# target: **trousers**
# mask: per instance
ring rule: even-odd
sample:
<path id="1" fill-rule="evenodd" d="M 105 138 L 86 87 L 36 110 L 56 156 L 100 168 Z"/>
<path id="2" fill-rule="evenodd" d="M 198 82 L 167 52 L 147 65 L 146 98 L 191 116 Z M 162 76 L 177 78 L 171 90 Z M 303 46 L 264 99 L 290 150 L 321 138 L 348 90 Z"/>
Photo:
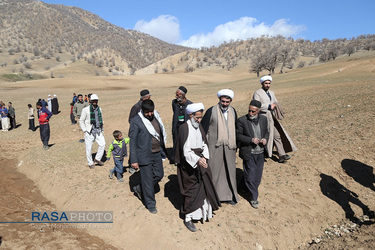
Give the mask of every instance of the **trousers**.
<path id="1" fill-rule="evenodd" d="M 244 160 L 243 163 L 244 175 L 245 183 L 247 187 L 250 192 L 252 201 L 253 200 L 257 200 L 258 198 L 258 188 L 260 184 L 262 176 L 264 163 L 264 154 L 262 153 L 260 154 L 252 154 L 250 158 L 248 160 Z"/>
<path id="2" fill-rule="evenodd" d="M 40 124 L 40 133 L 41 141 L 42 141 L 44 146 L 48 146 L 48 144 L 50 137 L 50 127 L 49 123 L 45 124 Z"/>
<path id="3" fill-rule="evenodd" d="M 151 162 L 147 165 L 141 165 L 140 168 L 141 184 L 141 188 L 142 194 L 146 208 L 150 209 L 156 207 L 155 193 L 155 186 L 160 182 L 164 175 L 164 171 L 162 162 L 161 153 L 157 152 L 158 153 L 152 153 Z"/>
<path id="4" fill-rule="evenodd" d="M 90 133 L 85 133 L 85 137 L 86 153 L 87 161 L 89 166 L 95 165 L 94 164 L 92 157 L 92 147 L 94 142 L 97 142 L 98 146 L 97 154 L 96 155 L 95 159 L 99 161 L 100 161 L 104 153 L 105 145 L 105 139 L 103 134 L 101 131 L 100 135 L 94 135 Z"/>

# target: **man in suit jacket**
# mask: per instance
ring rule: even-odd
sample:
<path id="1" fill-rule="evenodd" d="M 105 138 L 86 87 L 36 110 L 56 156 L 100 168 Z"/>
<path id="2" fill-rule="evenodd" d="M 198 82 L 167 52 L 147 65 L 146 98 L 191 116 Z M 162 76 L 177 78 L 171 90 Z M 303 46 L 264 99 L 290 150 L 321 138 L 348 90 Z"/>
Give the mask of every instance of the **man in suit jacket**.
<path id="1" fill-rule="evenodd" d="M 161 148 L 165 149 L 166 139 L 166 134 L 164 126 L 159 114 L 154 108 L 154 104 L 152 100 L 149 99 L 142 102 L 141 111 L 131 119 L 129 135 L 130 139 L 130 160 L 131 166 L 135 169 L 140 169 L 141 185 L 134 186 L 133 190 L 138 197 L 143 200 L 146 207 L 151 213 L 156 214 L 155 186 L 157 188 L 158 183 L 163 178 L 164 174 L 161 153 Z"/>
<path id="2" fill-rule="evenodd" d="M 243 160 L 245 183 L 251 194 L 251 200 L 250 202 L 251 206 L 257 209 L 259 207 L 258 196 L 258 188 L 260 184 L 263 170 L 264 160 L 264 155 L 269 136 L 267 118 L 259 113 L 262 104 L 256 100 L 251 100 L 249 107 L 249 113 L 241 117 L 237 120 L 236 135 L 240 151 L 239 150 L 239 155 Z"/>

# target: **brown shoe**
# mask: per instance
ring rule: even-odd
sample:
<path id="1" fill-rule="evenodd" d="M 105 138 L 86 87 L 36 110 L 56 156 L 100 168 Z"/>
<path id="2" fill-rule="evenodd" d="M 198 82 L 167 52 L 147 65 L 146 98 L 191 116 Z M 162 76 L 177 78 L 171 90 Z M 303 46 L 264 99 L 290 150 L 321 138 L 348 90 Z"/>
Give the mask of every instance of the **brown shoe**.
<path id="1" fill-rule="evenodd" d="M 104 163 L 101 161 L 99 161 L 95 159 L 94 161 L 97 165 L 102 166 L 104 166 Z"/>

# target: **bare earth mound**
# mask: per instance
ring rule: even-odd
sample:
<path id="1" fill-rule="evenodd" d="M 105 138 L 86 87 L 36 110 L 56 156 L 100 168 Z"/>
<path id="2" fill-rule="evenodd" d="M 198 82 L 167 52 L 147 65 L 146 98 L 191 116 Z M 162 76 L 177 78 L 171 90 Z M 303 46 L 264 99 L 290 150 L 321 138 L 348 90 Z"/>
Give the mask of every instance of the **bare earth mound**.
<path id="1" fill-rule="evenodd" d="M 236 206 L 223 205 L 210 222 L 197 225 L 198 233 L 191 233 L 185 228 L 179 216 L 180 199 L 175 167 L 164 162 L 165 175 L 160 185 L 161 191 L 156 195 L 158 214 L 151 215 L 130 191 L 130 185 L 137 181 L 137 175 L 124 174 L 125 183 L 107 179 L 107 175 L 114 162 L 106 162 L 104 166 L 89 170 L 85 161 L 84 144 L 78 143 L 82 135 L 76 126 L 70 125 L 69 114 L 72 93 L 97 93 L 100 99 L 98 104 L 102 107 L 107 147 L 113 139 L 111 135 L 113 130 L 120 129 L 126 134 L 128 130 L 128 115 L 131 107 L 138 99 L 140 89 L 148 88 L 168 131 L 169 141 L 167 146 L 171 147 L 171 101 L 178 86 L 185 85 L 188 90 L 187 98 L 195 102 L 203 102 L 206 108 L 217 103 L 216 92 L 223 88 L 232 88 L 235 93 L 233 105 L 240 116 L 246 114 L 250 97 L 260 86 L 258 79 L 243 71 L 235 71 L 216 73 L 205 71 L 183 74 L 82 79 L 55 79 L 17 83 L 0 83 L 2 95 L 0 99 L 5 102 L 12 101 L 16 111 L 17 121 L 20 126 L 14 131 L 0 133 L 1 158 L 14 159 L 3 171 L 7 174 L 13 174 L 9 168 L 15 168 L 32 180 L 46 199 L 26 201 L 28 192 L 14 192 L 9 195 L 22 204 L 2 202 L 0 216 L 2 221 L 26 221 L 32 211 L 42 211 L 52 209 L 58 211 L 114 211 L 114 222 L 112 228 L 102 229 L 93 228 L 47 231 L 42 232 L 27 225 L 1 224 L 2 246 L 10 248 L 37 248 L 46 237 L 57 243 L 71 238 L 70 245 L 61 244 L 59 248 L 108 248 L 108 243 L 116 248 L 167 248 L 190 249 L 192 245 L 197 248 L 272 249 L 287 249 L 308 247 L 308 243 L 324 234 L 325 230 L 346 218 L 353 224 L 375 209 L 374 164 L 374 128 L 375 55 L 371 53 L 357 53 L 349 57 L 344 57 L 332 62 L 294 71 L 281 75 L 274 75 L 274 82 L 271 87 L 288 113 L 282 123 L 299 149 L 287 164 L 279 164 L 272 159 L 267 159 L 260 189 L 260 210 L 252 209 L 245 194 Z M 61 113 L 51 118 L 51 149 L 43 151 L 38 131 L 34 133 L 27 131 L 27 103 L 34 105 L 38 98 L 46 98 L 48 94 L 58 94 Z M 374 225 L 362 225 L 364 240 L 360 241 L 361 231 L 349 234 L 338 248 L 343 248 L 349 241 L 354 243 L 353 247 L 374 248 L 375 244 L 370 238 Z M 312 244 L 312 247 L 331 249 L 337 246 L 327 243 Z M 237 164 L 238 179 L 242 174 L 242 162 L 238 157 Z M 11 189 L 3 189 L 2 199 L 6 199 Z M 18 184 L 1 180 L 1 184 L 13 187 Z M 84 242 L 83 238 L 93 236 L 95 241 Z M 373 218 L 368 217 L 367 224 L 373 223 Z M 42 245 L 46 248 L 55 248 L 48 245 Z"/>

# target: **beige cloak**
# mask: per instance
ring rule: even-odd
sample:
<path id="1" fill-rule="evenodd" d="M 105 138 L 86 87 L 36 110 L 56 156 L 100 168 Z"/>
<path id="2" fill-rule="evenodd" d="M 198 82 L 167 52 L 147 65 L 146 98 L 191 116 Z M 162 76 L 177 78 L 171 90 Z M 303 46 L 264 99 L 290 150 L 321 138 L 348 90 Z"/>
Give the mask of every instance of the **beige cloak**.
<path id="1" fill-rule="evenodd" d="M 268 110 L 269 105 L 277 103 L 278 101 L 273 91 L 269 90 L 269 94 L 271 95 L 271 100 L 264 90 L 261 88 L 256 91 L 253 96 L 253 99 L 260 101 L 262 103 L 261 110 L 261 114 L 264 114 L 267 118 L 268 122 L 269 136 L 269 143 L 267 143 L 267 148 L 268 156 L 272 158 L 272 151 L 274 143 L 273 144 L 274 132 L 274 128 L 276 128 L 280 134 L 283 146 L 286 153 L 291 152 L 297 151 L 297 149 L 293 142 L 281 124 L 274 116 L 270 110 Z"/>

